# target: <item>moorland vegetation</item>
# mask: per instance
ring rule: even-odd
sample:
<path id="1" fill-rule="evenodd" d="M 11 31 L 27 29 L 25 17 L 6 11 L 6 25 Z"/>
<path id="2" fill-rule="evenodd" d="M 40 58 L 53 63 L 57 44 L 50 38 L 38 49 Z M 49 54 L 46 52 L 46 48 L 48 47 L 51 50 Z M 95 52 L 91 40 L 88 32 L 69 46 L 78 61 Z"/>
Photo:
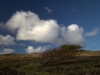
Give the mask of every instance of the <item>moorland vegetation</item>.
<path id="1" fill-rule="evenodd" d="M 50 49 L 40 54 L 6 54 L 0 55 L 0 75 L 100 75 L 100 56 L 96 56 L 90 55 L 92 56 L 86 55 L 88 56 L 81 56 L 86 54 L 88 54 L 92 51 L 86 51 L 82 46 L 78 45 L 70 45 L 67 44 L 63 45 L 59 46 L 61 47 Z M 94 54 L 96 53 L 95 51 Z M 100 52 L 96 52 L 99 53 L 100 53 Z"/>

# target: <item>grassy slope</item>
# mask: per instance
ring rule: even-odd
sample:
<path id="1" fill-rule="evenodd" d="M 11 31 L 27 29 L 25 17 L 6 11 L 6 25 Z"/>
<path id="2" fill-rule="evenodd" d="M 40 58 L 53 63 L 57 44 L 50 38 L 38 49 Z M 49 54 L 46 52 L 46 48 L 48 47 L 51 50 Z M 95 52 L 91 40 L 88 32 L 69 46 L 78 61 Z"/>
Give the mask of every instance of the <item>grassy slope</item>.
<path id="1" fill-rule="evenodd" d="M 66 60 L 65 60 L 59 63 L 60 62 L 56 62 L 56 64 L 53 64 L 53 63 L 49 65 L 45 66 L 42 66 L 39 62 L 39 58 L 36 57 L 40 57 L 40 54 L 31 54 L 15 55 L 0 55 L 0 72 L 4 72 L 8 71 L 9 68 L 13 69 L 19 72 L 21 72 L 26 75 L 100 75 L 100 52 L 93 52 L 87 51 L 89 52 L 82 52 L 80 57 L 79 55 L 76 59 Z M 22 75 L 20 74 L 15 74 L 18 75 Z M 1 73 L 0 75 L 2 75 Z"/>
<path id="2" fill-rule="evenodd" d="M 84 51 L 79 55 L 82 56 L 100 56 L 100 51 Z"/>

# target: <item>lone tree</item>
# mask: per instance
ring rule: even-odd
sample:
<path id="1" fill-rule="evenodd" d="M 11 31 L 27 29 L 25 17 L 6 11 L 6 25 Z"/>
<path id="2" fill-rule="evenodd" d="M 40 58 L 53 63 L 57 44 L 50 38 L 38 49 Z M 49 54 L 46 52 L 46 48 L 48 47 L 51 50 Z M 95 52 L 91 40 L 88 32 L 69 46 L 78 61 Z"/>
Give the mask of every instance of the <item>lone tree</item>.
<path id="1" fill-rule="evenodd" d="M 66 54 L 66 56 L 74 56 L 79 52 L 84 49 L 83 48 L 83 47 L 79 45 L 69 44 L 64 44 L 66 45 L 62 45 L 60 46 L 58 52 L 59 50 L 61 54 Z"/>
<path id="2" fill-rule="evenodd" d="M 41 55 L 41 58 L 40 63 L 44 66 L 48 64 L 49 63 L 56 61 L 56 62 L 60 60 L 63 60 L 71 58 L 76 56 L 76 54 L 81 52 L 83 49 L 83 47 L 79 45 L 69 44 L 65 44 L 63 45 L 59 46 L 61 47 L 55 48 L 54 48 L 45 52 L 44 51 Z"/>

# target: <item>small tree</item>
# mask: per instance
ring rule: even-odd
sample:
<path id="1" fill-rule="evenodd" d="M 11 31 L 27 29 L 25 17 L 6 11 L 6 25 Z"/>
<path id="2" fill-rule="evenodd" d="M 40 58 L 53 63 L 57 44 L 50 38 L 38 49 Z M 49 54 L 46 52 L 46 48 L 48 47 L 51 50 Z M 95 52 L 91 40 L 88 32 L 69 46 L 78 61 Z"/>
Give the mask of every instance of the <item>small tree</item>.
<path id="1" fill-rule="evenodd" d="M 70 55 L 74 55 L 72 56 L 77 55 L 75 54 L 81 50 L 83 50 L 83 47 L 79 45 L 75 45 L 73 44 L 69 45 L 65 44 L 66 45 L 62 45 L 59 47 L 59 51 L 62 53 L 66 53 Z"/>
<path id="2" fill-rule="evenodd" d="M 76 56 L 76 54 L 82 50 L 83 50 L 83 47 L 79 45 L 69 44 L 71 45 L 66 44 L 65 45 L 61 45 L 60 47 L 49 50 L 43 53 L 42 53 L 40 62 L 43 66 L 47 64 L 56 60 L 56 61 L 59 60 L 63 60 L 71 58 Z"/>

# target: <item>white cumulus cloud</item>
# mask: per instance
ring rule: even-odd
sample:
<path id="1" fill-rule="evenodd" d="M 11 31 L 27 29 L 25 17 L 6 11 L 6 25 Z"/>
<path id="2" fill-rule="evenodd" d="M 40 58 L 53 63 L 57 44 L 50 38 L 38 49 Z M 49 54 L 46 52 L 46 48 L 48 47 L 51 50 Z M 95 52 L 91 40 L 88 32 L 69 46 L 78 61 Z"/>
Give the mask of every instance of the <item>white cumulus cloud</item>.
<path id="1" fill-rule="evenodd" d="M 14 37 L 13 37 L 9 35 L 5 35 L 7 36 L 0 35 L 0 45 L 13 45 L 14 43 Z"/>
<path id="2" fill-rule="evenodd" d="M 96 28 L 94 30 L 86 33 L 85 36 L 93 36 L 97 35 L 97 34 L 99 30 L 100 29 Z"/>
<path id="3" fill-rule="evenodd" d="M 85 40 L 83 36 L 83 28 L 78 26 L 77 24 L 72 24 L 67 27 L 63 26 L 62 27 L 58 24 L 56 20 L 51 19 L 45 20 L 41 20 L 38 16 L 38 15 L 30 11 L 27 12 L 23 11 L 17 11 L 6 23 L 6 27 L 10 29 L 11 30 L 17 31 L 16 39 L 19 40 L 28 40 L 38 42 L 46 43 L 46 42 L 48 43 L 59 44 L 59 45 L 67 43 L 65 44 L 78 44 L 83 45 L 85 42 Z M 34 48 L 30 47 L 33 48 L 30 50 L 34 50 Z M 41 48 L 40 46 L 38 50 Z"/>
<path id="4" fill-rule="evenodd" d="M 78 26 L 77 24 L 72 24 L 67 27 L 63 26 L 61 29 L 61 38 L 58 38 L 57 41 L 58 44 L 67 44 L 65 43 L 70 44 L 79 44 L 83 46 L 85 45 L 85 40 L 83 36 L 83 28 Z"/>
<path id="5" fill-rule="evenodd" d="M 35 48 L 32 46 L 27 46 L 29 47 L 25 49 L 27 53 L 31 54 L 32 53 L 39 53 L 44 52 L 47 48 L 48 47 L 44 47 L 38 46 L 40 47 Z"/>
<path id="6" fill-rule="evenodd" d="M 14 52 L 15 52 L 15 50 L 10 48 L 4 48 L 4 49 L 0 51 L 0 54 L 10 54 Z"/>
<path id="7" fill-rule="evenodd" d="M 58 29 L 59 27 L 56 20 L 51 20 L 53 19 L 47 20 L 40 20 L 38 16 L 39 15 L 34 14 L 36 13 L 29 12 L 31 11 L 26 12 L 20 11 L 22 12 L 16 12 L 6 24 L 6 27 L 12 30 L 17 30 L 18 32 L 16 38 L 18 40 L 33 40 L 37 42 L 51 42 L 55 41 L 56 37 L 58 37 Z"/>

